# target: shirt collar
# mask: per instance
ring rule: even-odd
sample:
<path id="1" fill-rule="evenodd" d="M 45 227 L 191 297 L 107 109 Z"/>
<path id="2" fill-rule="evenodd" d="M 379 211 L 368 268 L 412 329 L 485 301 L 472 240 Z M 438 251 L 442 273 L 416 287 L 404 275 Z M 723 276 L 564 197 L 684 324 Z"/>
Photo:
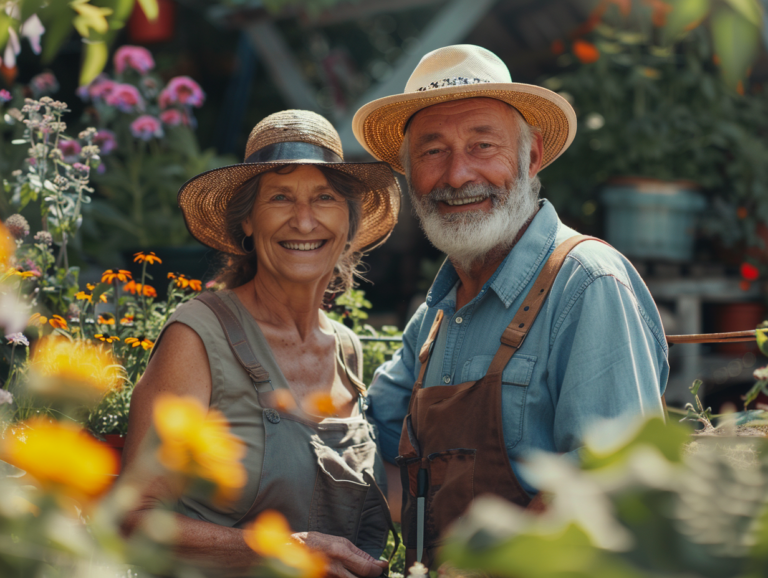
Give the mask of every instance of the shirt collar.
<path id="1" fill-rule="evenodd" d="M 553 206 L 547 200 L 542 200 L 540 209 L 526 231 L 482 289 L 481 295 L 488 286 L 495 292 L 506 308 L 510 306 L 532 279 L 549 253 L 554 243 L 559 225 L 559 219 Z M 433 307 L 443 300 L 459 279 L 458 275 L 450 261 L 446 259 L 439 271 L 428 293 L 426 301 L 428 307 Z"/>

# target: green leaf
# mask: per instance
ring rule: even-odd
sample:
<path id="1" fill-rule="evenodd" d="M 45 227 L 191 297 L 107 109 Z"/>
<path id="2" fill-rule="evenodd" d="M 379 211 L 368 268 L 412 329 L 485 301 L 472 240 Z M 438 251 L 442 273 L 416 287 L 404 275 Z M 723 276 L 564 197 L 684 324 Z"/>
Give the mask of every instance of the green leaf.
<path id="1" fill-rule="evenodd" d="M 112 7 L 114 11 L 109 19 L 111 27 L 114 24 L 120 23 L 119 27 L 121 27 L 129 17 L 135 5 L 135 0 L 115 0 Z"/>
<path id="2" fill-rule="evenodd" d="M 664 28 L 664 34 L 668 43 L 673 41 L 686 31 L 689 26 L 693 25 L 705 17 L 710 9 L 710 0 L 679 0 L 673 3 L 673 10 L 668 14 L 666 24 Z"/>
<path id="3" fill-rule="evenodd" d="M 21 12 L 21 22 L 25 22 L 31 16 L 38 13 L 41 9 L 44 3 L 44 0 L 25 0 L 20 4 Z"/>
<path id="4" fill-rule="evenodd" d="M 0 10 L 0 51 L 4 48 L 8 40 L 9 34 L 9 28 L 16 26 L 16 21 L 9 16 L 5 14 L 4 10 Z"/>
<path id="5" fill-rule="evenodd" d="M 157 19 L 159 12 L 159 8 L 156 0 L 138 0 L 138 2 L 145 14 L 148 20 L 152 21 Z"/>
<path id="6" fill-rule="evenodd" d="M 768 356 L 768 329 L 756 330 L 756 339 L 758 346 L 763 354 L 764 355 Z"/>
<path id="7" fill-rule="evenodd" d="M 697 395 L 700 388 L 703 383 L 702 380 L 701 380 L 696 379 L 692 384 L 689 388 L 689 389 L 693 395 Z"/>
<path id="8" fill-rule="evenodd" d="M 92 295 L 92 300 L 94 304 L 98 303 L 101 295 L 105 293 L 112 288 L 112 285 L 108 283 L 98 283 L 94 289 Z"/>
<path id="9" fill-rule="evenodd" d="M 44 63 L 48 63 L 52 61 L 71 34 L 73 29 L 73 25 L 72 21 L 74 13 L 67 3 L 59 2 L 52 2 L 40 15 L 46 29 L 43 39 L 43 44 L 42 59 Z"/>
<path id="10" fill-rule="evenodd" d="M 760 29 L 746 19 L 740 14 L 728 8 L 720 8 L 714 15 L 712 19 L 712 29 L 715 51 L 720 60 L 721 77 L 730 88 L 735 89 L 740 81 L 744 79 L 755 57 L 760 37 Z"/>
<path id="11" fill-rule="evenodd" d="M 683 426 L 673 423 L 667 424 L 660 418 L 654 418 L 645 422 L 635 435 L 630 439 L 617 447 L 607 450 L 598 450 L 588 445 L 582 450 L 582 468 L 586 470 L 593 470 L 624 463 L 626 459 L 638 446 L 652 446 L 659 450 L 665 458 L 672 462 L 678 463 L 682 461 L 683 446 L 689 439 L 689 430 Z"/>
<path id="12" fill-rule="evenodd" d="M 108 59 L 108 49 L 106 43 L 102 42 L 86 42 L 85 58 L 82 66 L 80 78 L 80 85 L 85 86 L 95 79 L 104 68 Z"/>
<path id="13" fill-rule="evenodd" d="M 763 11 L 757 0 L 725 0 L 730 6 L 755 26 L 761 27 L 763 23 Z"/>

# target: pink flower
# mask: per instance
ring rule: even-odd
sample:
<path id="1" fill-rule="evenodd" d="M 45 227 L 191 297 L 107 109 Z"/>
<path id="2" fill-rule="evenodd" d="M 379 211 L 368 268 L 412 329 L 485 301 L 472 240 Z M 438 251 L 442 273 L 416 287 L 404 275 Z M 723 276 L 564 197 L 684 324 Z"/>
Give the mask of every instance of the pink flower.
<path id="1" fill-rule="evenodd" d="M 9 102 L 12 98 L 11 94 L 10 94 L 7 90 L 4 89 L 0 90 L 0 103 L 2 103 Z"/>
<path id="2" fill-rule="evenodd" d="M 73 140 L 62 140 L 58 143 L 58 147 L 61 151 L 65 162 L 70 163 L 75 162 L 79 159 L 79 155 L 81 151 L 81 147 L 77 141 Z"/>
<path id="3" fill-rule="evenodd" d="M 145 48 L 137 46 L 121 46 L 115 53 L 113 63 L 118 74 L 122 74 L 126 68 L 130 68 L 138 72 L 143 75 L 155 67 L 155 62 L 150 52 Z"/>
<path id="4" fill-rule="evenodd" d="M 117 141 L 114 132 L 106 129 L 98 130 L 94 136 L 93 141 L 95 145 L 99 146 L 102 155 L 107 155 L 114 151 L 117 147 Z"/>
<path id="5" fill-rule="evenodd" d="M 142 115 L 135 119 L 130 125 L 131 131 L 134 137 L 147 141 L 151 140 L 153 137 L 160 138 L 164 135 L 160 121 L 155 117 L 148 115 Z"/>
<path id="6" fill-rule="evenodd" d="M 105 75 L 101 74 L 89 85 L 80 87 L 77 90 L 77 94 L 84 100 L 90 99 L 95 102 L 103 101 L 112 91 L 117 84 L 113 81 L 108 79 Z"/>
<path id="7" fill-rule="evenodd" d="M 129 84 L 116 84 L 107 95 L 105 99 L 106 104 L 116 107 L 123 112 L 128 113 L 138 110 L 143 110 L 144 105 L 143 100 L 137 88 Z"/>
<path id="8" fill-rule="evenodd" d="M 169 109 L 160 113 L 160 120 L 165 124 L 171 126 L 185 125 L 189 125 L 189 120 L 186 114 L 176 109 Z"/>
<path id="9" fill-rule="evenodd" d="M 166 109 L 169 105 L 177 103 L 188 106 L 201 107 L 206 96 L 200 87 L 194 80 L 187 76 L 180 76 L 174 78 L 169 81 L 168 85 L 164 88 L 159 97 L 159 103 L 161 108 Z"/>
<path id="10" fill-rule="evenodd" d="M 57 92 L 59 88 L 59 84 L 55 76 L 49 72 L 44 72 L 37 75 L 32 78 L 29 85 L 32 91 L 34 98 L 39 98 L 45 95 L 49 95 Z"/>

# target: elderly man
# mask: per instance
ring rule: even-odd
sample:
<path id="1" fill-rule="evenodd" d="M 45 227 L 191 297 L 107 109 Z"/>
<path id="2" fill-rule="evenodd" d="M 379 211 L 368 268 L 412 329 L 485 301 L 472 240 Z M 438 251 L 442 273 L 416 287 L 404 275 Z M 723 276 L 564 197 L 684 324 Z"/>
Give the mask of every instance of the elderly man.
<path id="1" fill-rule="evenodd" d="M 406 175 L 412 202 L 428 239 L 448 256 L 423 303 L 406 327 L 402 349 L 378 370 L 369 391 L 369 417 L 378 426 L 381 451 L 402 484 L 402 529 L 410 560 L 423 557 L 429 565 L 443 529 L 464 511 L 476 495 L 492 492 L 525 507 L 538 492 L 522 475 L 519 461 L 536 450 L 577 455 L 586 429 L 603 418 L 663 415 L 662 395 L 668 378 L 667 346 L 657 309 L 642 279 L 622 255 L 597 239 L 583 237 L 561 223 L 552 204 L 539 198 L 538 172 L 562 154 L 575 135 L 576 121 L 572 108 L 562 97 L 541 87 L 514 83 L 499 57 L 474 45 L 444 47 L 425 55 L 407 83 L 404 94 L 379 99 L 363 107 L 352 122 L 357 138 L 374 156 Z M 394 510 L 400 502 L 391 494 Z"/>

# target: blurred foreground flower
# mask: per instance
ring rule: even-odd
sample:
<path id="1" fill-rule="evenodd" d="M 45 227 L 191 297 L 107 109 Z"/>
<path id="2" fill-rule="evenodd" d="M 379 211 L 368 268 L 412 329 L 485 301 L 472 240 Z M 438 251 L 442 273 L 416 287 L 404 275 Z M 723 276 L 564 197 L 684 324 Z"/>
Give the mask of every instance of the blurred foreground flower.
<path id="1" fill-rule="evenodd" d="M 25 471 L 47 489 L 55 489 L 76 497 L 95 497 L 109 488 L 118 469 L 118 458 L 113 450 L 93 438 L 77 425 L 70 423 L 51 422 L 41 418 L 25 421 L 22 427 L 16 427 L 13 432 L 0 442 L 0 458 L 9 463 Z"/>
<path id="2" fill-rule="evenodd" d="M 118 367 L 110 354 L 87 342 L 74 342 L 62 337 L 51 336 L 40 339 L 34 346 L 30 365 L 30 388 L 58 397 L 77 398 L 91 398 L 100 396 L 118 385 Z"/>
<path id="3" fill-rule="evenodd" d="M 16 244 L 11 233 L 2 222 L 0 224 L 0 267 L 7 266 L 14 255 L 16 250 Z"/>
<path id="4" fill-rule="evenodd" d="M 326 393 L 313 393 L 308 395 L 303 404 L 308 412 L 309 413 L 327 417 L 334 416 L 338 413 L 338 409 L 335 405 L 331 396 Z"/>
<path id="5" fill-rule="evenodd" d="M 165 395 L 158 398 L 155 403 L 153 415 L 155 428 L 162 443 L 157 453 L 160 463 L 170 470 L 197 477 L 215 483 L 218 489 L 218 496 L 225 499 L 231 499 L 237 495 L 246 482 L 247 475 L 240 461 L 246 451 L 242 441 L 230 432 L 228 423 L 222 414 L 215 410 L 207 409 L 194 398 Z"/>
<path id="6" fill-rule="evenodd" d="M 244 529 L 244 538 L 247 545 L 262 557 L 274 559 L 291 568 L 298 571 L 303 578 L 320 578 L 325 575 L 327 560 L 321 553 L 313 551 L 305 546 L 294 541 L 291 537 L 291 529 L 283 515 L 273 510 L 268 510 L 261 513 L 253 523 Z"/>

